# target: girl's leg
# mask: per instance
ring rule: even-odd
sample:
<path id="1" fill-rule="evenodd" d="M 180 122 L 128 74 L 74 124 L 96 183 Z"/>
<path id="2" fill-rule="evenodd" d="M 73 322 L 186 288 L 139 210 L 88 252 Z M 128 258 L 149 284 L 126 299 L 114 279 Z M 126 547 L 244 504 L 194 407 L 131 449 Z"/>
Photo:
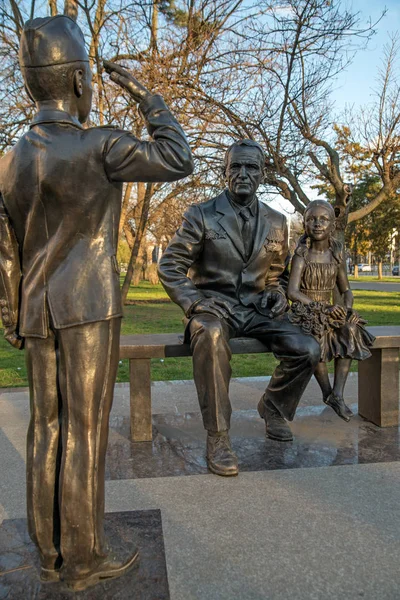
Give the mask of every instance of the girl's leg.
<path id="1" fill-rule="evenodd" d="M 347 380 L 351 365 L 352 360 L 349 358 L 335 358 L 335 365 L 334 384 L 333 391 L 337 396 L 343 397 L 344 392 L 344 388 Z"/>
<path id="2" fill-rule="evenodd" d="M 332 392 L 332 388 L 330 382 L 328 374 L 327 366 L 325 362 L 319 362 L 314 372 L 314 375 L 321 389 L 323 396 L 324 402 L 329 396 Z"/>
<path id="3" fill-rule="evenodd" d="M 332 393 L 326 402 L 340 417 L 346 421 L 349 421 L 353 414 L 351 410 L 345 404 L 343 396 L 345 384 L 347 379 L 351 364 L 351 359 L 343 358 L 335 358 L 335 367 L 334 384 Z"/>

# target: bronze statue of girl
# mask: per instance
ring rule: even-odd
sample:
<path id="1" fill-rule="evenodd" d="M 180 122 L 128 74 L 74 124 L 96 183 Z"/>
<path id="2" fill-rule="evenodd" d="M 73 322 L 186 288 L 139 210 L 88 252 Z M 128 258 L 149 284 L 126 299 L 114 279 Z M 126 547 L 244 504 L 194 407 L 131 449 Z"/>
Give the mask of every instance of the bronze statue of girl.
<path id="1" fill-rule="evenodd" d="M 314 373 L 323 395 L 323 401 L 332 408 L 344 421 L 349 421 L 353 413 L 346 405 L 343 396 L 345 384 L 349 373 L 352 359 L 363 360 L 371 356 L 369 348 L 376 339 L 362 326 L 366 323 L 353 308 L 353 295 L 350 289 L 343 257 L 343 246 L 331 236 L 335 229 L 335 215 L 332 206 L 325 200 L 315 200 L 308 205 L 304 214 L 305 233 L 300 239 L 293 258 L 288 288 L 288 296 L 292 303 L 289 317 L 292 322 L 300 325 L 305 332 L 311 334 L 319 341 L 321 348 L 321 360 Z M 343 296 L 344 306 L 332 305 L 332 292 L 336 285 Z M 333 389 L 330 382 L 326 363 L 335 360 Z"/>

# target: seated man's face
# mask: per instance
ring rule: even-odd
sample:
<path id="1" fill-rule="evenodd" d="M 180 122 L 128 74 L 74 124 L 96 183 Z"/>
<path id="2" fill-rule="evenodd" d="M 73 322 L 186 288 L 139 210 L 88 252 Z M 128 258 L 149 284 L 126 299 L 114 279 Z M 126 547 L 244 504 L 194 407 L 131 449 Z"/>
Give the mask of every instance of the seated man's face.
<path id="1" fill-rule="evenodd" d="M 239 146 L 233 148 L 230 153 L 228 158 L 228 162 L 226 170 L 226 177 L 229 191 L 239 200 L 244 201 L 254 195 L 262 180 L 263 174 L 263 162 L 261 152 L 253 147 Z"/>

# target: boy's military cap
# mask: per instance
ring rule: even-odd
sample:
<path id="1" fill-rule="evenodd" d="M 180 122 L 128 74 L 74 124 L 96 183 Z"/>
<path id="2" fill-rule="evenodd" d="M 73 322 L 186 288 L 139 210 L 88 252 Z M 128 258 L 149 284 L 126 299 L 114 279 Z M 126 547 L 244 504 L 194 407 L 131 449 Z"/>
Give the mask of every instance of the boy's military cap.
<path id="1" fill-rule="evenodd" d="M 85 46 L 84 37 L 80 28 L 69 16 L 59 15 L 54 17 L 38 18 L 26 22 L 20 40 L 19 58 L 21 67 L 29 68 L 34 67 L 42 67 L 63 64 L 80 61 L 89 61 Z"/>

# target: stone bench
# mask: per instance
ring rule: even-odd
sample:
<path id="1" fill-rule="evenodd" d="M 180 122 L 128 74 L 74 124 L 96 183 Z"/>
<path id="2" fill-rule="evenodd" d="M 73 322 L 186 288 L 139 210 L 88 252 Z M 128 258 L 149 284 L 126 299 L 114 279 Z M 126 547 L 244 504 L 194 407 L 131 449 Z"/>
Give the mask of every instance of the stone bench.
<path id="1" fill-rule="evenodd" d="M 360 361 L 358 365 L 358 414 L 380 427 L 399 426 L 399 363 L 400 341 L 400 326 L 373 326 L 367 328 L 376 338 L 372 351 L 372 356 L 364 361 Z"/>
<path id="2" fill-rule="evenodd" d="M 368 328 L 377 338 L 373 348 L 371 358 L 359 363 L 358 389 L 359 393 L 359 414 L 381 427 L 397 425 L 399 420 L 399 368 L 400 326 L 380 326 Z M 145 334 L 121 336 L 120 347 L 120 359 L 129 359 L 130 385 L 131 441 L 152 441 L 151 391 L 151 368 L 151 358 L 187 357 L 191 355 L 189 345 L 183 343 L 183 334 Z M 235 338 L 230 341 L 232 354 L 250 354 L 267 352 L 266 348 L 260 341 L 250 338 Z"/>

